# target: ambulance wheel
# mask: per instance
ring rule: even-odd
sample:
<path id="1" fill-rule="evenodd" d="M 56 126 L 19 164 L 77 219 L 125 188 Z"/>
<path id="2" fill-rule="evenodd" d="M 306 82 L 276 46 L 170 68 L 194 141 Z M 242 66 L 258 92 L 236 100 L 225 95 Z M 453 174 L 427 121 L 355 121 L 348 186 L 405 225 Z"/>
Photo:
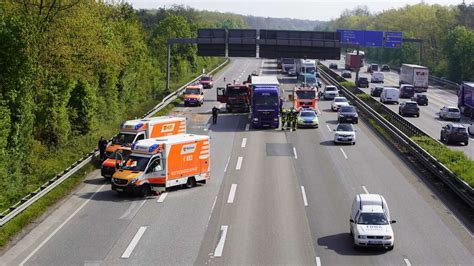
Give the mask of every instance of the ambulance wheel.
<path id="1" fill-rule="evenodd" d="M 187 180 L 186 184 L 185 185 L 186 188 L 191 188 L 195 186 L 196 186 L 196 181 L 194 177 L 189 177 Z"/>
<path id="2" fill-rule="evenodd" d="M 151 188 L 149 184 L 143 184 L 140 189 L 140 192 L 141 196 L 148 196 L 152 194 Z"/>

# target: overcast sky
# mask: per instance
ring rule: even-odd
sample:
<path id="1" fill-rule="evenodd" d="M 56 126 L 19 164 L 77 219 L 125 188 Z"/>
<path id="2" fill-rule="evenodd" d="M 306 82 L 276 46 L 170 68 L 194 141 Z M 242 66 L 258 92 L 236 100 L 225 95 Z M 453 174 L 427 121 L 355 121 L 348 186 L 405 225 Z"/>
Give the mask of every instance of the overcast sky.
<path id="1" fill-rule="evenodd" d="M 246 15 L 250 15 L 266 17 L 294 18 L 316 20 L 328 20 L 338 17 L 344 9 L 351 9 L 362 4 L 368 6 L 371 12 L 378 12 L 392 8 L 397 8 L 422 2 L 429 4 L 453 5 L 461 3 L 463 0 L 370 0 L 365 1 L 355 0 L 214 0 L 216 1 L 203 0 L 199 1 L 195 0 L 125 0 L 132 4 L 135 9 L 156 9 L 164 6 L 169 7 L 175 4 L 183 4 L 197 9 L 224 12 L 229 12 Z M 471 3 L 473 0 L 466 0 L 466 3 Z"/>

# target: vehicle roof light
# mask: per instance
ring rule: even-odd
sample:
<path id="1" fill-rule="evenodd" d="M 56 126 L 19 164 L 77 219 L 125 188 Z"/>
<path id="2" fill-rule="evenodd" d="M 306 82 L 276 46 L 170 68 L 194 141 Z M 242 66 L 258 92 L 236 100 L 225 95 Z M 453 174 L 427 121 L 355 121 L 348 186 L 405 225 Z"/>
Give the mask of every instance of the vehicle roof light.
<path id="1" fill-rule="evenodd" d="M 137 124 L 134 128 L 136 130 L 140 129 L 143 125 L 143 123 L 141 123 Z"/>
<path id="2" fill-rule="evenodd" d="M 159 144 L 154 144 L 150 146 L 148 151 L 150 152 L 154 152 L 159 146 Z"/>

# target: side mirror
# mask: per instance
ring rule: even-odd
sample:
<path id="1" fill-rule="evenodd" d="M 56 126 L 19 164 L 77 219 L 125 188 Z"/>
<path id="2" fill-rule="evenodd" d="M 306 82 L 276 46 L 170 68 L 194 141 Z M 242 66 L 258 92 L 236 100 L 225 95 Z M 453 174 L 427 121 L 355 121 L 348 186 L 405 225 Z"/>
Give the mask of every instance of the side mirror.
<path id="1" fill-rule="evenodd" d="M 201 91 L 201 95 L 204 95 L 203 91 L 202 93 Z"/>
<path id="2" fill-rule="evenodd" d="M 396 223 L 396 220 L 393 220 L 389 222 L 392 224 Z"/>
<path id="3" fill-rule="evenodd" d="M 349 223 L 354 223 L 354 220 L 352 219 L 348 220 L 351 222 Z"/>
<path id="4" fill-rule="evenodd" d="M 357 132 L 357 129 L 354 129 L 354 132 Z"/>

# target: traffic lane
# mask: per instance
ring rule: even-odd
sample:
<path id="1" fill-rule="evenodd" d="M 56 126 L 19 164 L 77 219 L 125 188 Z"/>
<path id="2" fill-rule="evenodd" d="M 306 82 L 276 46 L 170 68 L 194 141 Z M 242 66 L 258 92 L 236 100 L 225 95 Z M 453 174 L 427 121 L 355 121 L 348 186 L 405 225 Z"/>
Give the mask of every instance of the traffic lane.
<path id="1" fill-rule="evenodd" d="M 399 255 L 408 257 L 410 261 L 420 264 L 464 264 L 472 262 L 473 241 L 460 241 L 460 236 L 453 232 L 462 232 L 464 228 L 458 223 L 450 223 L 445 221 L 454 219 L 446 215 L 446 207 L 439 203 L 430 202 L 435 195 L 424 186 L 416 187 L 411 184 L 420 180 L 416 173 L 406 166 L 404 162 L 392 153 L 373 131 L 367 127 L 364 122 L 357 125 L 357 144 L 353 146 L 338 147 L 344 149 L 347 159 L 342 156 L 336 147 L 332 150 L 334 161 L 338 167 L 347 168 L 345 179 L 356 180 L 370 192 L 382 194 L 386 198 L 391 210 L 392 219 L 398 220 L 398 223 L 393 225 L 395 233 L 396 248 L 392 252 Z M 336 120 L 337 115 L 324 115 L 323 120 L 330 122 Z M 328 132 L 326 138 L 331 138 Z M 449 248 L 445 247 L 448 242 Z M 325 135 L 325 131 L 320 132 Z"/>
<path id="2" fill-rule="evenodd" d="M 222 257 L 210 257 L 209 264 L 314 264 L 315 259 L 309 229 L 305 215 L 300 189 L 292 166 L 293 154 L 292 149 L 287 144 L 285 134 L 275 130 L 267 130 L 265 131 L 251 131 L 246 134 L 248 140 L 246 147 L 242 152 L 243 161 L 240 170 L 232 169 L 227 176 L 234 179 L 238 187 L 233 204 L 223 203 L 218 214 L 214 213 L 217 217 L 217 227 L 210 229 L 209 237 L 216 245 L 219 241 L 221 226 L 229 226 L 223 250 Z M 204 255 L 208 253 L 214 253 L 215 249 L 204 251 Z M 226 200 L 228 195 L 224 194 L 224 198 L 218 201 Z"/>

